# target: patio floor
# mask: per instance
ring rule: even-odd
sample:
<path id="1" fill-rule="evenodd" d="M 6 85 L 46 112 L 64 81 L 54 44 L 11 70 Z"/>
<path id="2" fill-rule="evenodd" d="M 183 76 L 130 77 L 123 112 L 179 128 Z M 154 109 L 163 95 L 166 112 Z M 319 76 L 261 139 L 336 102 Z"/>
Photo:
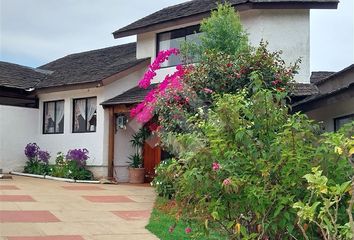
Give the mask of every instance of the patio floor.
<path id="1" fill-rule="evenodd" d="M 153 189 L 147 186 L 117 185 L 89 184 L 67 183 L 57 181 L 14 176 L 12 180 L 0 180 L 0 240 L 107 240 L 142 240 L 152 240 L 157 238 L 144 228 L 148 222 L 155 196 Z"/>

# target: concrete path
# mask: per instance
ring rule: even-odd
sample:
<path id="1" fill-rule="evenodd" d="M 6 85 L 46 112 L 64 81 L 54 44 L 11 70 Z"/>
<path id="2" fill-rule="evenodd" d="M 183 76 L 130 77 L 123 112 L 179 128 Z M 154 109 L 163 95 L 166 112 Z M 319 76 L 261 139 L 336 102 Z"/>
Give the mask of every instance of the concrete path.
<path id="1" fill-rule="evenodd" d="M 89 184 L 67 183 L 50 180 L 14 176 L 13 180 L 0 180 L 0 240 L 122 240 L 152 240 L 157 238 L 144 228 L 148 222 L 155 196 L 153 189 L 147 186 L 115 185 Z"/>

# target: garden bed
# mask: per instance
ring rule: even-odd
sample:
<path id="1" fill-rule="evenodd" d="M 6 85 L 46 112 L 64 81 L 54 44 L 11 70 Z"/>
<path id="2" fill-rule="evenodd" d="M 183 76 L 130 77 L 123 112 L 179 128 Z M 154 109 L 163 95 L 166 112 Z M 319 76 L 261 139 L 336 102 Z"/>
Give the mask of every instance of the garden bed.
<path id="1" fill-rule="evenodd" d="M 66 182 L 79 183 L 84 183 L 97 184 L 101 183 L 100 181 L 96 180 L 77 180 L 66 178 L 55 177 L 48 175 L 43 175 L 31 174 L 18 172 L 12 171 L 14 172 L 10 172 L 10 174 L 20 176 L 31 177 L 35 178 L 48 179 L 53 180 Z"/>

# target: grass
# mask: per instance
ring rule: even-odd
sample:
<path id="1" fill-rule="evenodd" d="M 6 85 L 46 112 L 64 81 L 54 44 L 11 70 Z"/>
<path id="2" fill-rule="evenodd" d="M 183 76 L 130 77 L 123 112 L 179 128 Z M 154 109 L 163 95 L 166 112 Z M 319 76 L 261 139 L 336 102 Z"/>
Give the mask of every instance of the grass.
<path id="1" fill-rule="evenodd" d="M 153 210 L 150 218 L 149 223 L 146 227 L 147 231 L 148 230 L 158 237 L 159 239 L 164 240 L 181 240 L 192 239 L 199 240 L 214 239 L 220 240 L 225 238 L 213 233 L 207 239 L 205 236 L 199 237 L 195 236 L 193 229 L 193 224 L 188 224 L 182 221 L 176 222 L 175 218 L 172 215 L 177 211 L 175 206 L 173 202 L 168 201 L 162 198 L 158 198 L 156 201 L 155 206 Z M 184 232 L 187 227 L 191 227 L 192 232 L 188 234 Z M 169 232 L 170 226 L 175 226 L 173 232 Z"/>

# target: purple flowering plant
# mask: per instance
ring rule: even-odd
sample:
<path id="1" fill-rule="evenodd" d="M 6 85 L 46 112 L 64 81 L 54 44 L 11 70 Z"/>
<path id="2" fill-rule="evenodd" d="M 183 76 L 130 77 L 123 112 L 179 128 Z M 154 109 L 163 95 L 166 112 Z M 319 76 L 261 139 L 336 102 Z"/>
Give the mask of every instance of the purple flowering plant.
<path id="1" fill-rule="evenodd" d="M 39 150 L 38 153 L 38 160 L 44 162 L 42 163 L 48 164 L 49 162 L 50 157 L 51 157 L 49 153 L 47 151 Z"/>
<path id="2" fill-rule="evenodd" d="M 36 143 L 30 143 L 26 145 L 24 152 L 26 156 L 29 160 L 34 160 L 37 156 L 38 155 L 39 147 Z"/>
<path id="3" fill-rule="evenodd" d="M 67 161 L 68 160 L 74 161 L 79 165 L 77 166 L 84 167 L 86 164 L 86 162 L 89 157 L 88 155 L 89 151 L 85 148 L 81 149 L 75 149 L 69 150 L 66 156 Z"/>

